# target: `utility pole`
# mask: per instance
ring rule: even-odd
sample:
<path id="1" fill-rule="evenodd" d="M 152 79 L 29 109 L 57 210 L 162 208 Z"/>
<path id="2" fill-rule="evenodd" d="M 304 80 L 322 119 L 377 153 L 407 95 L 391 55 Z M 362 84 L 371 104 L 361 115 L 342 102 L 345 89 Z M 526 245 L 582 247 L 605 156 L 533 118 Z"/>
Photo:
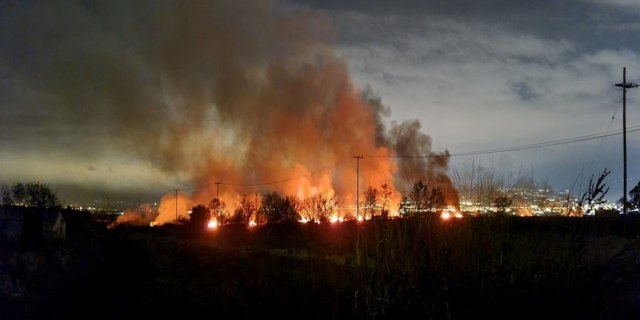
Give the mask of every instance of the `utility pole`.
<path id="1" fill-rule="evenodd" d="M 627 158 L 626 135 L 626 90 L 629 89 L 638 87 L 638 84 L 634 83 L 626 83 L 626 66 L 623 69 L 623 82 L 615 85 L 617 87 L 622 87 L 623 91 L 623 156 L 624 160 L 623 171 L 623 214 L 627 214 L 628 207 L 627 204 Z"/>
<path id="2" fill-rule="evenodd" d="M 216 198 L 219 199 L 219 184 L 220 186 L 221 182 L 215 182 L 217 190 L 217 194 Z"/>
<path id="3" fill-rule="evenodd" d="M 356 195 L 356 220 L 360 219 L 359 218 L 359 160 L 363 158 L 362 154 L 358 156 L 352 156 L 356 159 L 357 167 L 357 173 L 356 190 L 357 188 Z"/>
<path id="4" fill-rule="evenodd" d="M 174 189 L 175 193 L 176 200 L 175 201 L 176 206 L 175 208 L 176 210 L 175 209 L 176 219 L 176 225 L 178 222 L 178 191 L 182 189 Z"/>

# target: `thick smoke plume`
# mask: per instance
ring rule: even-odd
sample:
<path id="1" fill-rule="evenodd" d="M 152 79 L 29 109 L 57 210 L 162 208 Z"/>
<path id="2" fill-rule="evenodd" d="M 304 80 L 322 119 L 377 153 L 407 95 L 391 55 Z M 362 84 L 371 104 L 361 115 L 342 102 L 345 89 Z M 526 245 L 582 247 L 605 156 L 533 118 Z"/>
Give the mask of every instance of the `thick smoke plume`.
<path id="1" fill-rule="evenodd" d="M 331 43 L 336 31 L 327 15 L 272 1 L 215 0 L 211 1 L 145 1 L 67 5 L 61 8 L 42 4 L 33 15 L 48 32 L 25 38 L 49 53 L 47 60 L 38 62 L 38 81 L 56 94 L 57 108 L 52 114 L 62 118 L 52 121 L 77 121 L 81 130 L 100 130 L 112 137 L 111 144 L 170 173 L 189 176 L 196 188 L 192 195 L 180 194 L 178 208 L 182 214 L 195 203 L 206 204 L 217 195 L 216 182 L 220 182 L 220 196 L 233 210 L 243 193 L 251 195 L 270 190 L 303 197 L 322 191 L 333 191 L 345 204 L 355 203 L 356 164 L 353 155 L 376 155 L 360 161 L 361 191 L 369 184 L 377 188 L 385 182 L 403 192 L 411 182 L 421 179 L 451 189 L 449 203 L 457 205 L 457 197 L 447 176 L 448 153 L 437 155 L 431 151 L 431 138 L 422 133 L 419 121 L 385 124 L 391 110 L 368 90 L 362 91 L 353 84 L 344 61 L 333 51 Z M 161 202 L 157 223 L 175 220 L 175 195 L 169 193 Z M 435 156 L 428 158 L 387 158 L 394 154 Z M 246 187 L 242 185 L 285 180 L 279 183 Z M 393 201 L 397 204 L 401 194 L 394 192 Z"/>

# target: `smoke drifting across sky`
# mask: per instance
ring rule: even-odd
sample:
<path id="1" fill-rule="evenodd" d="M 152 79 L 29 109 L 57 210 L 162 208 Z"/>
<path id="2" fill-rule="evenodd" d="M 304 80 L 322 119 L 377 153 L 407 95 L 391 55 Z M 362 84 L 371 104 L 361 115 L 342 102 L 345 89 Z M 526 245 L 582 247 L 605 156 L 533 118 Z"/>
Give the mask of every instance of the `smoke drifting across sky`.
<path id="1" fill-rule="evenodd" d="M 418 120 L 386 124 L 390 110 L 368 90 L 365 94 L 352 83 L 346 64 L 333 52 L 332 43 L 336 33 L 328 16 L 303 7 L 293 7 L 270 1 L 217 0 L 213 1 L 148 1 L 99 3 L 90 1 L 44 2 L 27 5 L 7 5 L 2 18 L 2 44 L 10 46 L 12 50 L 3 51 L 1 71 L 11 75 L 3 87 L 14 89 L 3 103 L 3 114 L 20 122 L 29 113 L 28 121 L 36 121 L 41 129 L 34 135 L 32 123 L 24 123 L 24 129 L 33 150 L 64 149 L 75 157 L 94 158 L 109 157 L 119 153 L 148 163 L 166 174 L 184 177 L 195 186 L 194 201 L 206 204 L 216 193 L 215 182 L 222 181 L 221 196 L 238 197 L 243 190 L 224 188 L 229 185 L 282 180 L 291 177 L 307 177 L 251 189 L 247 192 L 271 190 L 300 196 L 331 189 L 347 204 L 355 201 L 356 170 L 351 155 L 431 154 L 431 139 L 421 132 Z M 442 161 L 380 158 L 362 159 L 360 169 L 366 180 L 361 186 L 388 183 L 404 189 L 408 180 L 428 176 L 450 187 L 446 172 L 448 159 L 445 155 Z M 334 164 L 335 168 L 310 175 L 315 169 Z M 24 110 L 9 112 L 7 105 Z M 17 130 L 2 134 L 17 135 Z"/>

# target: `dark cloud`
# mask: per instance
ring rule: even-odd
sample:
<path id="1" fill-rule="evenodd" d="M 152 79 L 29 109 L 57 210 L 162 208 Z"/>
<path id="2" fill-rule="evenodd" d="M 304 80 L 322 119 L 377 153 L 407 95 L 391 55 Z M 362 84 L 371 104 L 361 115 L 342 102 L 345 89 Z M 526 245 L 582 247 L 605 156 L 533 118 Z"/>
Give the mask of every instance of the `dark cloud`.
<path id="1" fill-rule="evenodd" d="M 332 60 L 322 60 L 323 54 L 308 56 L 310 64 L 286 60 L 308 51 L 309 46 L 329 46 L 335 41 L 345 50 L 350 69 L 355 71 L 358 84 L 371 83 L 401 119 L 423 116 L 422 127 L 464 147 L 482 149 L 481 141 L 495 143 L 505 131 L 512 140 L 529 134 L 518 121 L 536 119 L 550 132 L 561 126 L 569 131 L 589 126 L 603 118 L 605 129 L 612 114 L 592 114 L 593 103 L 609 88 L 623 63 L 633 66 L 640 51 L 636 7 L 583 0 L 553 1 L 464 0 L 460 1 L 298 0 L 291 2 L 312 8 L 294 11 L 255 1 L 103 1 L 5 1 L 0 9 L 0 148 L 13 154 L 55 154 L 61 164 L 77 157 L 77 169 L 89 161 L 88 172 L 114 163 L 113 177 L 125 170 L 115 164 L 125 162 L 134 167 L 158 167 L 164 172 L 199 171 L 203 160 L 223 149 L 224 145 L 247 141 L 269 130 L 264 112 L 255 112 L 256 96 L 289 112 L 302 114 L 307 111 L 302 105 L 336 96 L 348 83 L 331 80 L 344 78 L 346 71 Z M 378 116 L 390 113 L 377 95 L 368 96 Z M 558 114 L 557 118 L 527 113 L 531 106 L 543 107 Z M 262 87 L 257 79 L 274 79 L 288 88 Z M 553 135 L 542 135 L 534 142 L 568 136 L 564 130 Z M 389 143 L 383 135 L 376 135 L 376 144 Z M 280 66 L 263 73 L 268 62 Z M 385 128 L 382 119 L 376 119 L 376 128 Z M 310 82 L 318 76 L 326 75 L 324 81 Z M 107 187 L 116 192 L 121 189 L 114 184 Z M 505 117 L 510 110 L 523 112 Z M 225 142 L 213 138 L 225 135 Z M 501 122 L 488 122 L 493 119 L 507 119 Z M 281 92 L 269 96 L 263 92 Z"/>
<path id="2" fill-rule="evenodd" d="M 509 81 L 507 84 L 513 91 L 516 94 L 523 100 L 525 101 L 540 98 L 543 94 L 537 90 L 531 83 L 526 80 L 521 80 L 519 81 Z"/>
<path id="3" fill-rule="evenodd" d="M 24 120 L 8 123 L 2 130 L 17 133 L 13 143 L 38 152 L 53 152 L 87 160 L 98 166 L 115 152 L 122 158 L 134 158 L 169 175 L 185 176 L 200 187 L 212 186 L 211 181 L 222 176 L 234 182 L 282 179 L 292 174 L 303 174 L 358 151 L 367 154 L 387 153 L 390 149 L 380 148 L 380 126 L 374 122 L 389 113 L 364 103 L 359 89 L 353 86 L 345 61 L 334 53 L 335 28 L 327 15 L 304 8 L 292 8 L 275 1 L 218 0 L 201 2 L 167 1 L 106 2 L 64 1 L 22 3 L 0 21 L 1 68 L 12 79 L 3 90 L 13 94 L 1 104 L 2 112 Z M 331 190 L 350 201 L 353 167 L 341 167 L 339 172 L 328 177 L 314 177 L 305 185 L 298 181 L 273 187 L 285 192 L 307 194 L 318 188 Z M 386 183 L 393 183 L 390 159 L 381 157 L 379 161 L 366 165 L 370 175 Z M 403 77 L 382 72 L 384 80 L 396 82 Z M 414 135 L 427 136 L 414 130 L 403 135 L 403 141 L 410 141 Z M 197 188 L 201 199 L 211 200 L 206 188 Z M 94 185 L 107 177 L 83 177 Z M 419 166 L 426 170 L 447 162 Z M 422 152 L 431 145 L 411 144 L 420 146 Z M 98 169 L 92 165 L 86 168 L 95 173 Z M 17 105 L 24 111 L 13 111 Z"/>
<path id="4" fill-rule="evenodd" d="M 6 135 L 13 150 L 63 150 L 78 157 L 93 158 L 117 150 L 138 156 L 142 155 L 153 164 L 169 171 L 192 166 L 198 159 L 186 156 L 191 146 L 180 138 L 200 132 L 216 117 L 221 120 L 247 113 L 248 104 L 227 101 L 237 95 L 252 70 L 275 57 L 286 55 L 286 51 L 305 50 L 306 42 L 323 42 L 331 36 L 331 29 L 286 31 L 282 29 L 297 24 L 301 27 L 312 27 L 317 16 L 304 13 L 288 21 L 253 18 L 271 10 L 272 4 L 247 1 L 213 1 L 185 4 L 180 1 L 103 2 L 71 1 L 18 2 L 6 7 L 0 19 L 0 69 L 4 78 L 0 90 L 8 95 L 0 95 L 0 134 Z M 217 114 L 211 115 L 212 104 L 218 105 Z M 207 153 L 211 146 L 201 145 L 202 152 Z M 260 52 L 261 59 L 254 59 L 256 52 Z"/>
<path id="5" fill-rule="evenodd" d="M 640 41 L 635 26 L 639 11 L 637 7 L 585 1 L 546 1 L 538 2 L 510 1 L 402 2 L 367 1 L 341 2 L 300 1 L 330 12 L 340 31 L 340 44 L 359 83 L 371 83 L 391 106 L 404 106 L 393 110 L 400 119 L 417 114 L 435 142 L 440 141 L 453 153 L 522 145 L 590 134 L 620 127 L 620 117 L 610 125 L 611 117 L 620 101 L 621 95 L 612 85 L 620 81 L 621 69 L 640 70 Z M 581 166 L 585 158 L 597 157 L 593 167 L 584 170 L 598 174 L 605 166 L 621 174 L 621 151 L 596 153 L 598 141 L 559 148 L 560 153 L 547 148 L 532 152 L 509 153 L 515 162 L 534 166 L 541 174 L 550 176 L 554 185 L 562 188 L 573 182 L 576 173 L 569 168 Z M 385 75 L 413 78 L 399 85 Z M 602 143 L 618 146 L 618 136 L 605 139 Z M 620 183 L 612 188 L 612 199 L 621 193 Z M 453 165 L 460 165 L 462 158 L 452 157 Z M 634 116 L 628 123 L 636 123 L 640 118 Z"/>
<path id="6" fill-rule="evenodd" d="M 519 34 L 531 34 L 551 39 L 574 39 L 581 50 L 592 51 L 602 46 L 640 49 L 640 44 L 628 40 L 638 37 L 633 29 L 620 32 L 620 30 L 606 30 L 603 26 L 617 29 L 618 25 L 624 26 L 629 21 L 635 21 L 640 12 L 636 6 L 614 5 L 608 1 L 572 0 L 561 1 L 549 0 L 536 1 L 522 0 L 469 0 L 449 1 L 445 0 L 425 1 L 400 0 L 396 1 L 374 0 L 355 0 L 351 1 L 329 0 L 295 0 L 294 2 L 326 10 L 338 14 L 348 12 L 377 16 L 380 21 L 390 16 L 403 21 L 417 19 L 424 17 L 437 18 L 444 18 L 475 23 L 492 24 Z M 352 26 L 343 26 L 337 18 L 340 29 L 340 40 L 349 43 L 368 40 L 351 34 Z M 374 38 L 380 34 L 372 33 L 370 36 Z M 408 24 L 407 31 L 411 30 Z"/>

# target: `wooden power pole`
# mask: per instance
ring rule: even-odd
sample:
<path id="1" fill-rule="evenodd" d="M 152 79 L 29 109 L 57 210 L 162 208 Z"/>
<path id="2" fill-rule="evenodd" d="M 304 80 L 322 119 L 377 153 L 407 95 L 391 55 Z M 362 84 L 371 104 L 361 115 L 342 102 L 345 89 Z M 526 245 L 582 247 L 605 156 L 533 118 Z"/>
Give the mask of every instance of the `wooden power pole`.
<path id="1" fill-rule="evenodd" d="M 626 83 L 626 66 L 623 69 L 623 82 L 614 85 L 618 87 L 622 87 L 623 91 L 623 177 L 623 214 L 627 214 L 628 207 L 627 200 L 627 156 L 626 133 L 626 93 L 627 89 L 635 88 L 639 85 L 635 83 Z"/>
<path id="2" fill-rule="evenodd" d="M 353 156 L 356 160 L 357 166 L 357 170 L 356 193 L 356 220 L 360 219 L 359 218 L 359 160 L 363 158 L 362 154 L 358 156 Z"/>

